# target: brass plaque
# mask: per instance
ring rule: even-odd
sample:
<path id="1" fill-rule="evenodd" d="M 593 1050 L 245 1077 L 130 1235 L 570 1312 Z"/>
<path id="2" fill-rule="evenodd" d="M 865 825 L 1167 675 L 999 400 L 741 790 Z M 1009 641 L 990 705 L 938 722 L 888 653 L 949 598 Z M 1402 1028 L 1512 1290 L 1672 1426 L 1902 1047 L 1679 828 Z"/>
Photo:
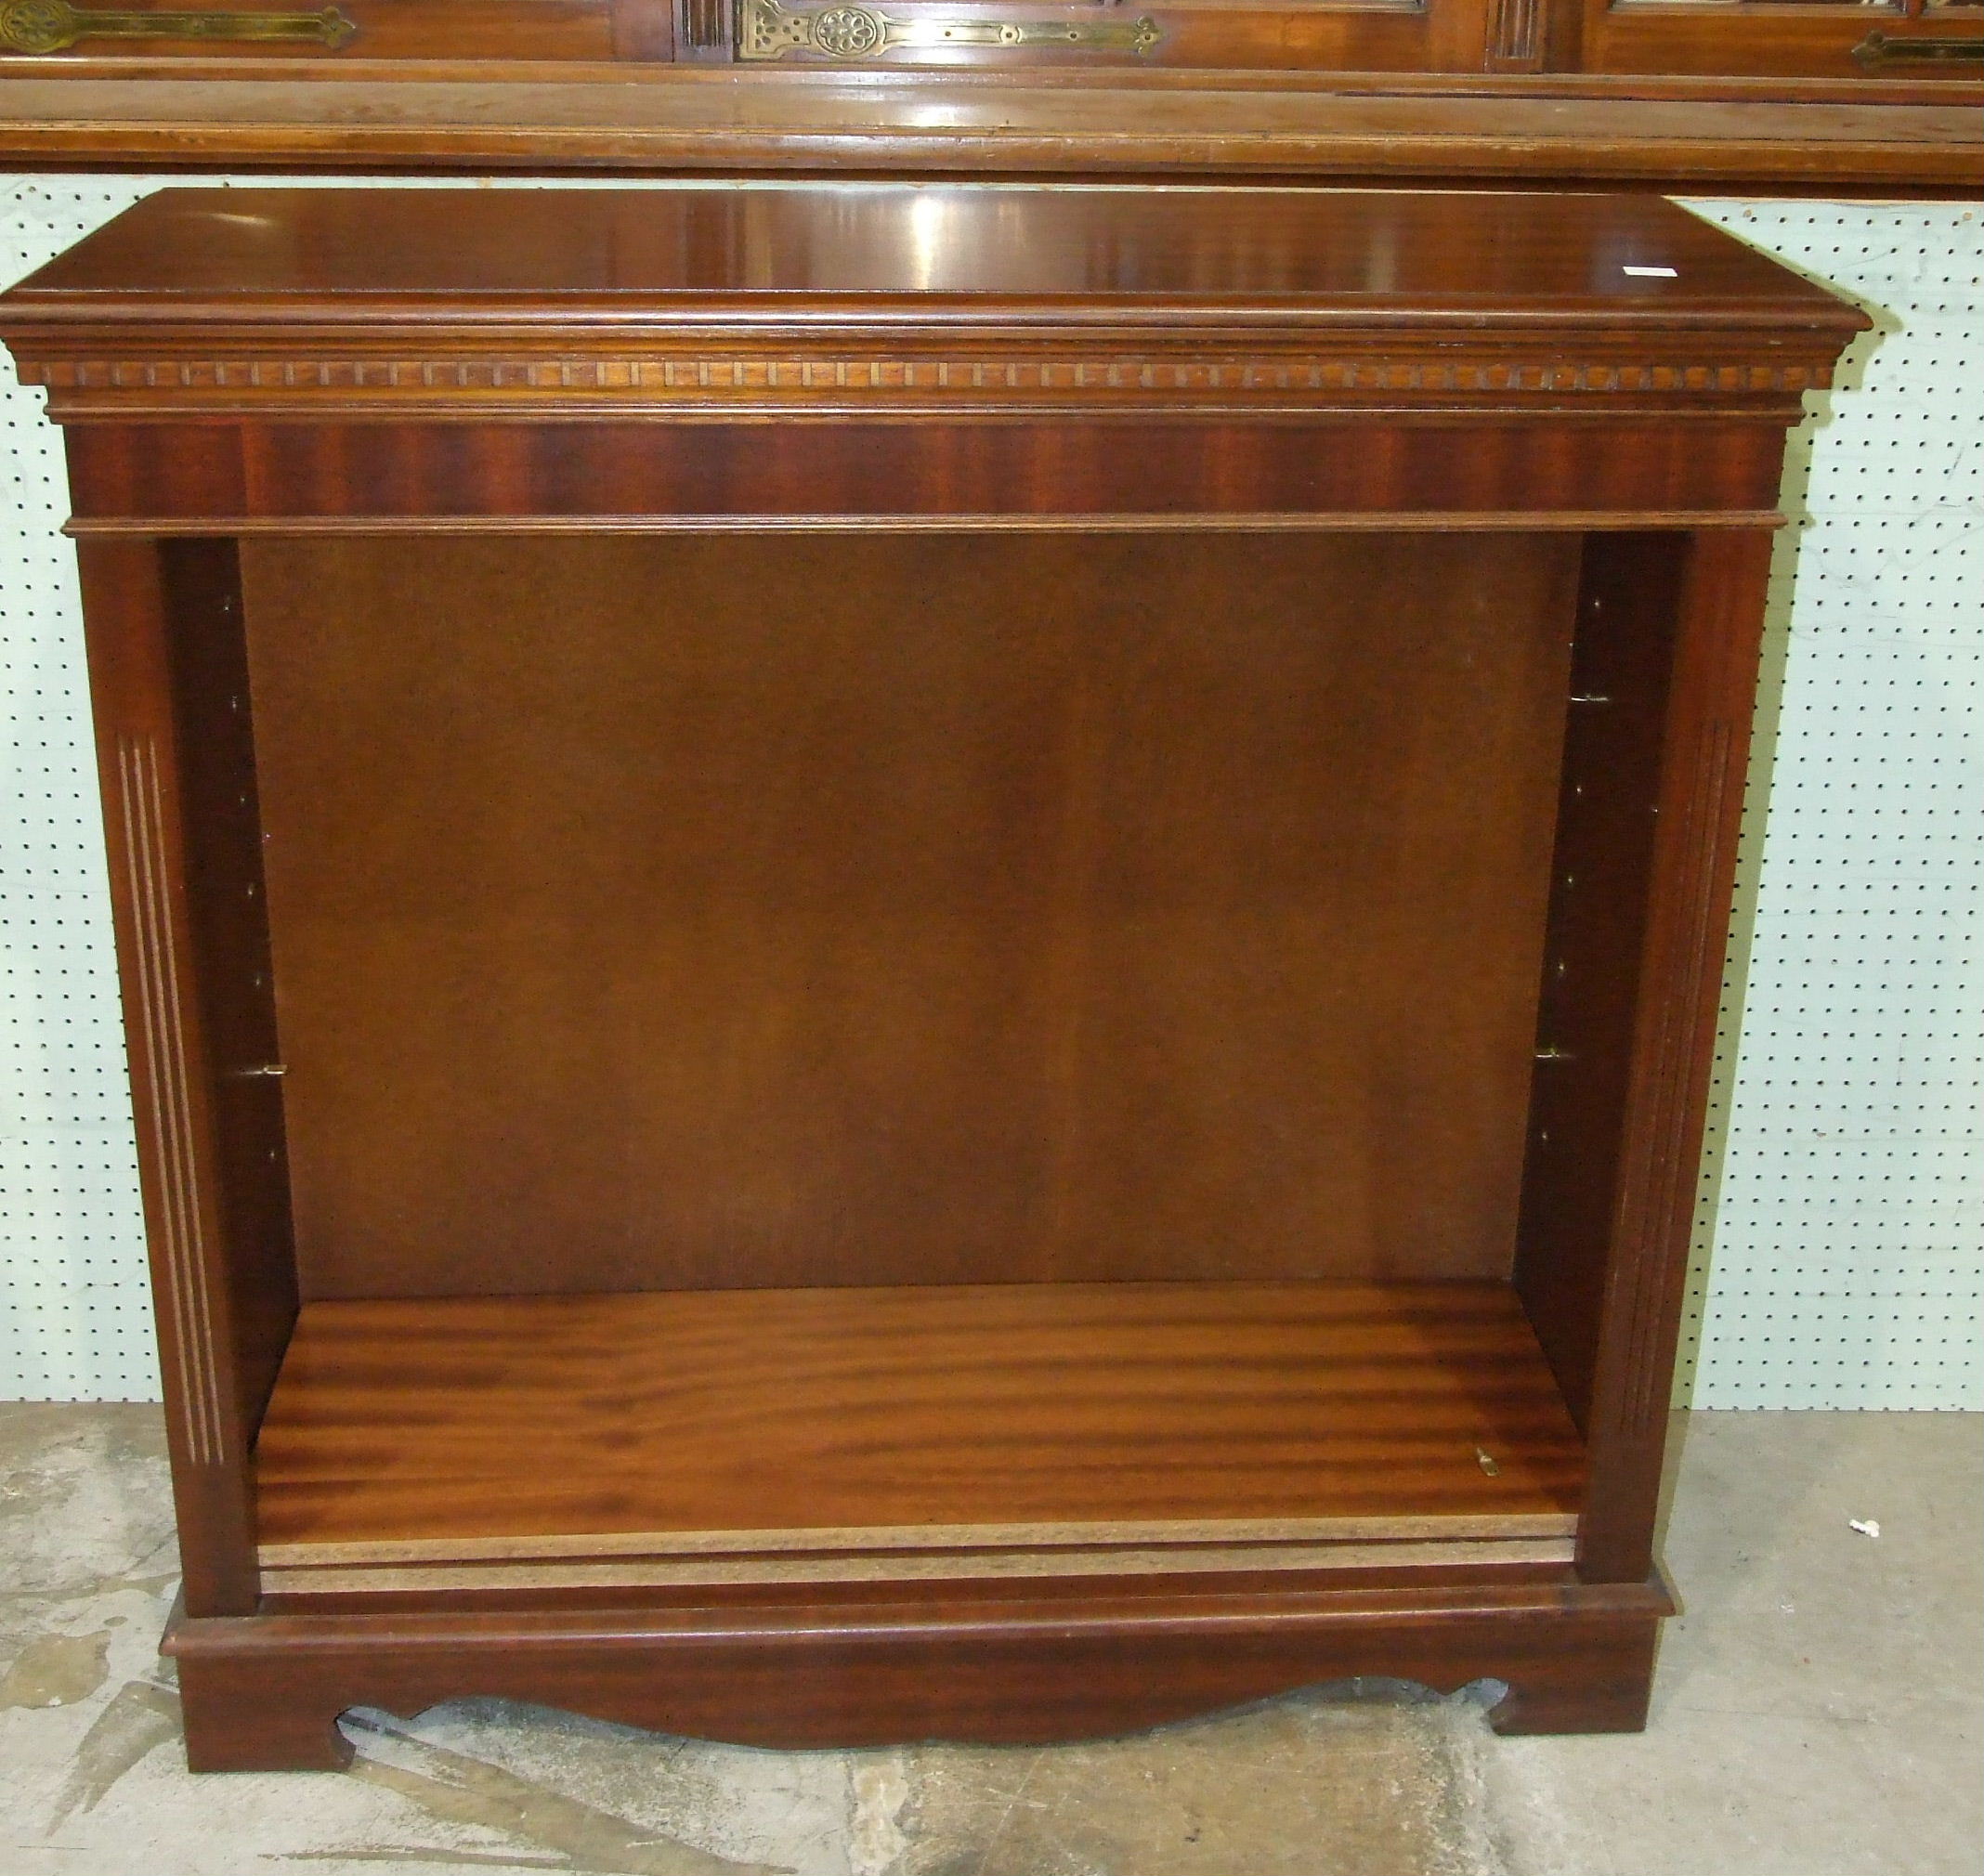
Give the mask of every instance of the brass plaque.
<path id="1" fill-rule="evenodd" d="M 873 58 L 896 48 L 1066 46 L 1123 49 L 1141 55 L 1159 43 L 1161 32 L 1147 15 L 1131 21 L 1021 20 L 959 16 L 902 18 L 862 4 L 839 4 L 818 8 L 789 8 L 777 0 L 742 0 L 737 58 L 749 61 L 775 60 L 795 54 L 813 53 L 842 61 Z"/>
<path id="2" fill-rule="evenodd" d="M 0 50 L 34 55 L 60 52 L 84 40 L 98 38 L 238 42 L 286 41 L 315 44 L 335 50 L 356 34 L 356 24 L 334 6 L 313 13 L 112 10 L 76 7 L 62 0 L 0 0 Z"/>

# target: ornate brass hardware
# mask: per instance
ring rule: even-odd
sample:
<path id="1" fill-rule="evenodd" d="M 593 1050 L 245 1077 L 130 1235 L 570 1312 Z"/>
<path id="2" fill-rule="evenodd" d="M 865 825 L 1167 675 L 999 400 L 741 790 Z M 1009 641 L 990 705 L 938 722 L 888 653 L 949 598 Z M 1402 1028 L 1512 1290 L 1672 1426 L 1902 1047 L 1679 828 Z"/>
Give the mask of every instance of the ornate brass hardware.
<path id="1" fill-rule="evenodd" d="M 53 54 L 91 37 L 248 42 L 294 41 L 314 43 L 333 49 L 353 38 L 357 26 L 333 5 L 315 13 L 267 13 L 215 11 L 146 11 L 78 8 L 62 0 L 0 0 L 0 49 L 25 54 Z"/>
<path id="2" fill-rule="evenodd" d="M 1984 63 L 1984 36 L 1947 37 L 1920 36 L 1896 37 L 1875 30 L 1853 48 L 1851 57 L 1865 70 L 1885 65 L 1910 62 L 1961 62 Z"/>
<path id="3" fill-rule="evenodd" d="M 903 19 L 862 4 L 840 4 L 811 10 L 789 8 L 777 0 L 741 0 L 738 59 L 771 60 L 807 51 L 843 60 L 872 58 L 897 47 L 931 48 L 981 46 L 1010 48 L 1032 46 L 1070 46 L 1087 48 L 1123 48 L 1141 55 L 1158 44 L 1162 33 L 1147 15 L 1132 21 L 1015 20 L 949 17 Z"/>

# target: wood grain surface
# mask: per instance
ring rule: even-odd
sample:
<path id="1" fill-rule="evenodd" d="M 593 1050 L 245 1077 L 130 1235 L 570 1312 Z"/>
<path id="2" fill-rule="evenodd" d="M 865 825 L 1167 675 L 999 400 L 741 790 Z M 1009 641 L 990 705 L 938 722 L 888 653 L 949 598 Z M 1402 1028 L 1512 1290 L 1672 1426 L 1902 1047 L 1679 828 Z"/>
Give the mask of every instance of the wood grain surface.
<path id="1" fill-rule="evenodd" d="M 1135 421 L 1089 410 L 1049 422 L 985 417 L 975 421 L 779 423 L 647 423 L 637 410 L 615 422 L 74 422 L 67 432 L 74 532 L 216 533 L 531 531 L 1007 531 L 1100 528 L 1189 533 L 1347 527 L 1552 528 L 1774 524 L 1785 413 L 1661 423 L 1644 409 L 1545 423 L 1504 411 L 1480 423 L 1396 412 L 1302 422 L 1281 415 Z M 1542 408 L 1548 395 L 1502 394 Z"/>
<path id="2" fill-rule="evenodd" d="M 1276 189 L 1100 192 L 1072 188 L 877 183 L 749 189 L 489 191 L 172 189 L 152 195 L 27 279 L 11 296 L 22 310 L 115 290 L 122 319 L 176 306 L 249 306 L 359 320 L 378 299 L 409 316 L 467 317 L 481 324 L 556 320 L 614 325 L 647 315 L 720 313 L 735 339 L 745 324 L 802 307 L 807 324 L 849 310 L 907 313 L 919 338 L 983 312 L 1003 319 L 1073 297 L 1089 321 L 1113 305 L 1248 307 L 1339 318 L 1375 312 L 1411 320 L 1459 306 L 1495 327 L 1602 307 L 1612 324 L 1657 323 L 1676 310 L 1774 327 L 1841 316 L 1836 297 L 1661 198 L 1562 193 L 1543 213 L 1519 193 L 1473 196 Z M 1626 260 L 1673 266 L 1671 279 L 1627 276 Z"/>
<path id="3" fill-rule="evenodd" d="M 1010 1285 L 319 1303 L 305 1306 L 256 1450 L 257 1518 L 268 1563 L 651 1555 L 1348 1539 L 1561 1535 L 1576 1517 L 1582 1449 L 1512 1291 L 1498 1283 L 1408 1285 L 1265 1284 Z"/>
<path id="4" fill-rule="evenodd" d="M 1646 945 L 1651 856 L 1658 825 L 1662 755 L 1681 587 L 1689 552 L 1685 537 L 1661 533 L 1606 537 L 1586 542 L 1571 690 L 1588 700 L 1568 711 L 1537 1040 L 1550 1054 L 1538 1062 L 1530 1107 L 1530 1146 L 1515 1275 L 1517 1288 L 1578 1425 L 1588 1426 L 1608 1264 L 1593 1251 L 1611 1238 L 1636 1010 Z"/>
<path id="5" fill-rule="evenodd" d="M 0 298 L 0 320 L 24 382 L 46 384 L 59 422 L 122 412 L 291 416 L 310 412 L 568 419 L 620 410 L 701 421 L 766 414 L 1013 417 L 1023 411 L 1278 415 L 1331 410 L 1766 412 L 1790 421 L 1866 316 L 1672 204 L 1649 198 L 1479 196 L 1269 189 L 1219 192 L 871 183 L 821 189 L 692 188 L 663 191 L 165 190 L 148 198 Z"/>
<path id="6" fill-rule="evenodd" d="M 1099 538 L 255 541 L 244 552 L 299 1269 L 310 1297 L 1063 1279 L 1506 1276 L 1511 1264 L 1576 552 L 1571 536 Z"/>
<path id="7" fill-rule="evenodd" d="M 0 87 L 0 156 L 19 165 L 432 170 L 812 173 L 1330 179 L 1339 182 L 1767 186 L 1773 190 L 1916 192 L 1974 186 L 1984 152 L 1975 84 L 1891 83 L 1855 73 L 1845 85 L 1455 77 L 1444 91 L 1368 73 L 1306 86 L 1286 74 L 1150 75 L 1056 84 L 1054 74 L 777 74 L 685 67 L 643 74 L 626 68 L 534 72 L 505 81 L 470 65 L 410 82 L 402 65 L 323 83 L 321 68 L 291 68 L 279 79 L 238 66 L 226 77 L 49 75 L 46 63 Z"/>
<path id="8" fill-rule="evenodd" d="M 1022 1743 L 1110 1736 L 1347 1676 L 1383 1675 L 1419 1681 L 1443 1692 L 1489 1675 L 1508 1687 L 1491 1718 L 1499 1731 L 1635 1731 L 1645 1724 L 1657 1622 L 1674 1609 L 1663 1584 L 1476 1582 L 1380 1588 L 1207 1589 L 1168 1595 L 1161 1584 L 1038 1596 L 1011 1586 L 831 1607 L 793 1600 L 776 1606 L 271 1613 L 246 1620 L 189 1620 L 176 1612 L 164 1647 L 178 1667 L 190 1765 L 198 1770 L 336 1767 L 351 1756 L 336 1715 L 360 1703 L 408 1714 L 469 1693 L 560 1706 L 633 1726 L 790 1749 L 949 1739 Z"/>
<path id="9" fill-rule="evenodd" d="M 296 1308 L 280 1107 L 266 1080 L 241 1072 L 265 1058 L 272 1023 L 249 724 L 226 700 L 246 696 L 238 573 L 230 542 L 96 542 L 78 556 L 113 911 L 186 1604 L 198 1616 L 247 1612 L 258 1600 L 248 1453 Z"/>

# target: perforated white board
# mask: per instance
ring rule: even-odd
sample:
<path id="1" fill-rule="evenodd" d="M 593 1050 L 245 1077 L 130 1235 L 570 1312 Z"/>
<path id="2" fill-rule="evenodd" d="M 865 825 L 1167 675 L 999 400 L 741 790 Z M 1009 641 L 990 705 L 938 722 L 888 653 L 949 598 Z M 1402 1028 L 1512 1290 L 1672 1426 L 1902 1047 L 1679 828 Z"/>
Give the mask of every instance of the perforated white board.
<path id="1" fill-rule="evenodd" d="M 1865 303 L 1882 323 L 1795 438 L 1786 510 L 1795 517 L 1796 580 L 1782 559 L 1752 791 L 1732 982 L 1746 984 L 1742 1036 L 1726 1021 L 1682 1386 L 1701 1406 L 1975 1408 L 1984 1404 L 1977 1323 L 1984 1295 L 1984 215 L 1969 205 L 1724 202 L 1690 206 Z M 59 436 L 0 365 L 0 1399 L 156 1399 L 157 1388 L 71 551 L 56 532 L 65 514 Z M 19 278 L 159 184 L 146 178 L 0 176 L 0 280 Z"/>
<path id="2" fill-rule="evenodd" d="M 1882 329 L 1855 345 L 1834 390 L 1797 435 L 1785 506 L 1796 523 L 1783 557 L 1767 666 L 1716 1112 L 1722 1149 L 1718 1192 L 1712 1158 L 1689 1312 L 1700 1337 L 1692 1398 L 1702 1407 L 1976 1407 L 1984 1403 L 1977 1332 L 1984 1285 L 1984 218 L 1976 206 L 1690 203 L 1730 230 L 1861 300 Z M 1742 984 L 1741 1041 L 1729 1017 Z"/>

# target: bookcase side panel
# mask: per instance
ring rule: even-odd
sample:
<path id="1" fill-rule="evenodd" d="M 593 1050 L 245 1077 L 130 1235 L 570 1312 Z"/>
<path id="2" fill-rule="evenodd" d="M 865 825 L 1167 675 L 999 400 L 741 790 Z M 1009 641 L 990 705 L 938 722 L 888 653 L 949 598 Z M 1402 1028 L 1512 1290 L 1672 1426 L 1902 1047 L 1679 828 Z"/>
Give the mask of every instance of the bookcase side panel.
<path id="1" fill-rule="evenodd" d="M 255 985 L 230 980 L 248 964 L 260 918 L 257 833 L 240 831 L 255 812 L 244 692 L 206 687 L 240 652 L 239 602 L 231 542 L 85 542 L 79 554 L 113 904 L 188 1609 L 200 1614 L 245 1613 L 256 1601 L 250 1455 L 255 1428 L 294 1314 L 294 1268 L 289 1252 L 277 1077 L 256 1072 L 277 1064 L 237 1058 L 254 1042 Z M 236 797 L 229 814 L 216 797 L 225 788 Z"/>
<path id="2" fill-rule="evenodd" d="M 1679 593 L 1629 1068 L 1621 1160 L 1612 1219 L 1588 1425 L 1592 1468 L 1579 1545 L 1579 1572 L 1588 1581 L 1637 1581 L 1651 1570 L 1655 1521 L 1716 1021 L 1772 542 L 1767 531 L 1690 535 Z"/>

